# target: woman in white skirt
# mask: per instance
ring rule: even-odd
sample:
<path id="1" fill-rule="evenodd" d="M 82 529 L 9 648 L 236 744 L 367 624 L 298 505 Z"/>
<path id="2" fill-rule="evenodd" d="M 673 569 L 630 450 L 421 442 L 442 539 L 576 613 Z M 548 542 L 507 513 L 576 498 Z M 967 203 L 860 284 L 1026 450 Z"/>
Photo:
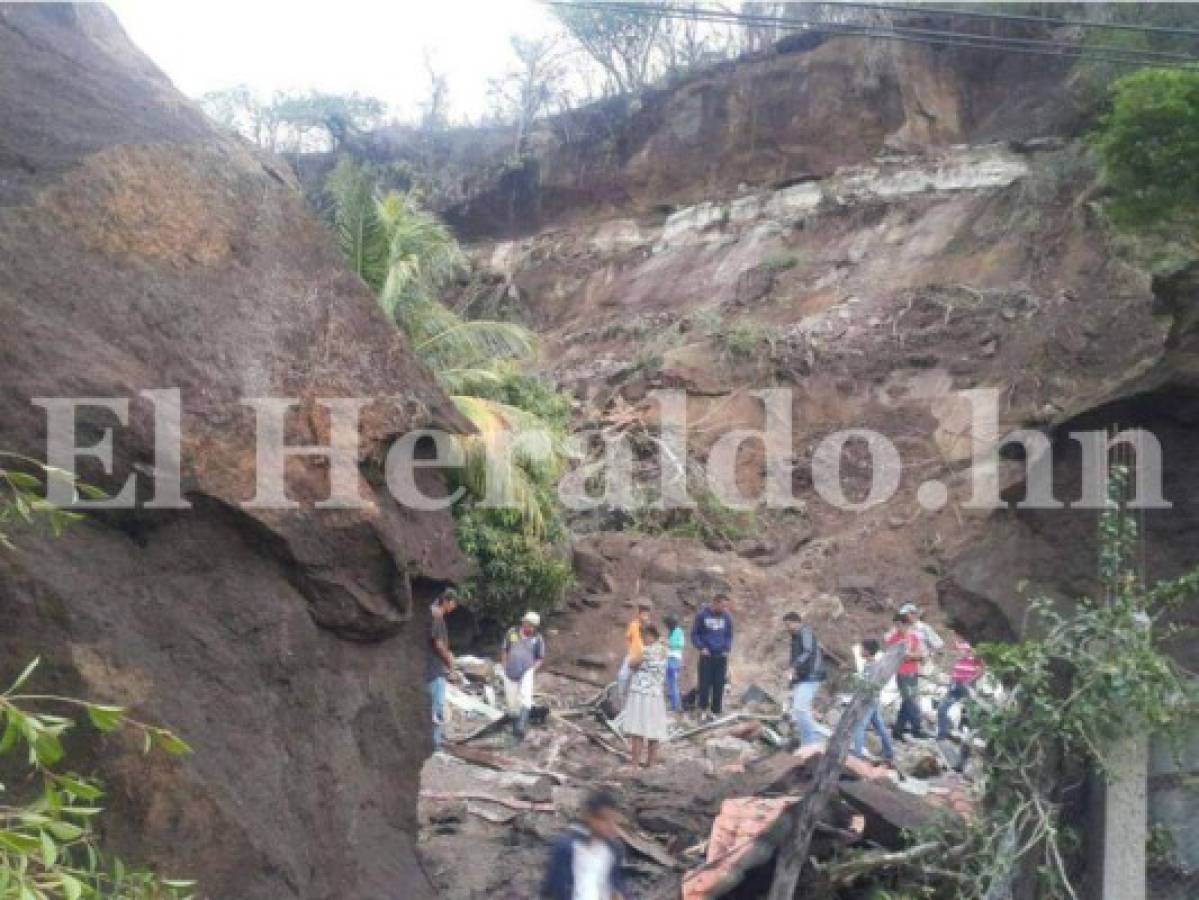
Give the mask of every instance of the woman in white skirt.
<path id="1" fill-rule="evenodd" d="M 655 764 L 659 743 L 668 738 L 668 719 L 665 700 L 664 687 L 669 651 L 655 626 L 647 624 L 642 629 L 643 649 L 640 655 L 630 660 L 633 672 L 622 718 L 622 729 L 630 739 L 633 766 L 643 765 L 647 769 Z M 645 762 L 641 763 L 643 747 L 645 751 Z"/>

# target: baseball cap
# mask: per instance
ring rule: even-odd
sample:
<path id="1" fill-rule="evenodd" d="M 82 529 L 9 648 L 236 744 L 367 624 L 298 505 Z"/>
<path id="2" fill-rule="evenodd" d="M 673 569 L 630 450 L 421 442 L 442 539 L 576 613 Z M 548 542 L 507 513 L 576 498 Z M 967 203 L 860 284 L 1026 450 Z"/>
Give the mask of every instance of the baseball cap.
<path id="1" fill-rule="evenodd" d="M 529 611 L 524 616 L 522 620 L 525 623 L 533 625 L 535 627 L 539 627 L 541 620 L 539 614 L 533 611 Z"/>
<path id="2" fill-rule="evenodd" d="M 919 614 L 920 610 L 914 603 L 906 602 L 899 608 L 898 612 L 902 615 Z"/>

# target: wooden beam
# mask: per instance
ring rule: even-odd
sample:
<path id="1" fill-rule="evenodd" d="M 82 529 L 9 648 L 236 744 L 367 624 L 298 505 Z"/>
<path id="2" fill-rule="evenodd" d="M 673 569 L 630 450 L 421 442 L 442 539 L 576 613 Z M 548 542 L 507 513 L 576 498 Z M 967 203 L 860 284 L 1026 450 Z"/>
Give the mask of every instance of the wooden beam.
<path id="1" fill-rule="evenodd" d="M 599 688 L 605 689 L 613 682 L 602 681 L 579 674 L 567 672 L 563 670 L 546 666 L 543 670 L 548 674 L 558 677 Z"/>
<path id="2" fill-rule="evenodd" d="M 610 744 L 598 736 L 590 732 L 567 719 L 562 717 L 555 713 L 551 712 L 550 717 L 563 724 L 587 738 L 594 743 L 606 750 L 626 760 L 631 760 L 631 754 Z"/>
<path id="3" fill-rule="evenodd" d="M 622 840 L 635 852 L 666 868 L 674 870 L 682 868 L 680 861 L 670 853 L 656 841 L 627 828 L 622 827 L 619 832 Z"/>
<path id="4" fill-rule="evenodd" d="M 812 787 L 801 802 L 784 814 L 787 823 L 779 846 L 774 877 L 767 900 L 793 900 L 801 872 L 809 853 L 811 841 L 817 823 L 837 789 L 839 780 L 856 728 L 864 719 L 868 708 L 877 698 L 878 690 L 896 674 L 907 653 L 907 643 L 903 642 L 894 646 L 878 664 L 872 677 L 858 688 L 840 720 L 815 768 Z"/>
<path id="5" fill-rule="evenodd" d="M 568 779 L 566 775 L 538 767 L 529 762 L 482 749 L 453 745 L 448 745 L 442 748 L 447 753 L 465 762 L 493 770 L 547 777 L 559 784 L 565 784 Z"/>
<path id="6" fill-rule="evenodd" d="M 551 813 L 556 811 L 555 805 L 551 802 L 542 802 L 528 801 L 498 796 L 480 792 L 464 791 L 421 791 L 419 795 L 420 799 L 435 801 L 449 801 L 468 800 L 483 801 L 500 805 L 514 810 L 525 811 L 547 812 Z"/>

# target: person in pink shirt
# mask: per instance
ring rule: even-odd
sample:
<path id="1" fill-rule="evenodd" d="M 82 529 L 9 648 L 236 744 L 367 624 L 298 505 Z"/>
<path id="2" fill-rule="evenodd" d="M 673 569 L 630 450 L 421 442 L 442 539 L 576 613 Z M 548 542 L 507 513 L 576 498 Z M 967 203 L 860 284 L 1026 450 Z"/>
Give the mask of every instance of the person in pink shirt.
<path id="1" fill-rule="evenodd" d="M 954 630 L 951 644 L 955 657 L 951 672 L 951 686 L 938 707 L 938 740 L 948 740 L 950 726 L 949 713 L 953 706 L 973 696 L 973 687 L 984 672 L 984 663 L 976 655 L 970 643 Z"/>

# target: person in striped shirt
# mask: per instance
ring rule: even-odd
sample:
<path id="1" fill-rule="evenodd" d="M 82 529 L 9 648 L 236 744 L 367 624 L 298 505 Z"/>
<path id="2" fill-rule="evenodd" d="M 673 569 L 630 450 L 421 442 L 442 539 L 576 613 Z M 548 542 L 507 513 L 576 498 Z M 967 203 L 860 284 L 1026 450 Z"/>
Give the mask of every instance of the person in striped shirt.
<path id="1" fill-rule="evenodd" d="M 950 723 L 949 714 L 954 705 L 973 696 L 973 687 L 984 672 L 984 663 L 977 657 L 970 643 L 954 630 L 952 634 L 952 649 L 956 657 L 951 670 L 951 686 L 939 705 L 937 714 L 938 726 L 938 739 L 946 741 L 949 737 Z"/>

